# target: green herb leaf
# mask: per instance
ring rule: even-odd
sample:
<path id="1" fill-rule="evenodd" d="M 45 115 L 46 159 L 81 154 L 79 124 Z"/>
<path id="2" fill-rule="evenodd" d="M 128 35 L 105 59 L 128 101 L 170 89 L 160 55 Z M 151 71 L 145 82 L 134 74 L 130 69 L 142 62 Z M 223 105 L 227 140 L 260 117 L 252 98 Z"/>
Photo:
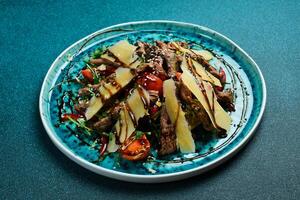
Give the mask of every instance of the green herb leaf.
<path id="1" fill-rule="evenodd" d="M 103 51 L 104 50 L 99 49 L 95 50 L 96 51 L 92 54 L 92 58 L 97 59 L 95 58 L 100 58 L 103 53 Z"/>
<path id="2" fill-rule="evenodd" d="M 136 139 L 140 139 L 144 134 L 151 135 L 151 132 L 145 132 L 147 133 L 140 131 L 136 131 L 135 138 Z"/>
<path id="3" fill-rule="evenodd" d="M 112 141 L 113 135 L 114 135 L 113 132 L 110 132 L 109 135 L 109 141 Z"/>
<path id="4" fill-rule="evenodd" d="M 85 126 L 85 120 L 81 118 L 80 118 L 77 120 L 75 120 L 69 116 L 67 116 L 68 119 L 75 124 L 80 128 L 84 128 L 82 129 L 86 131 L 84 132 L 89 135 L 91 135 L 92 129 L 89 128 Z"/>

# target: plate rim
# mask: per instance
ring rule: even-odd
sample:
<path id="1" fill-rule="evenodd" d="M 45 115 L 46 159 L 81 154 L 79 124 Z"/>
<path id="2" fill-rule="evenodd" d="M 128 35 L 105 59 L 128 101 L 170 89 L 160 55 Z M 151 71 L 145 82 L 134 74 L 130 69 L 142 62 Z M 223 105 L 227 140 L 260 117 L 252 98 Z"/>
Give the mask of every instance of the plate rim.
<path id="1" fill-rule="evenodd" d="M 48 135 L 57 148 L 65 155 L 72 160 L 81 166 L 95 173 L 108 177 L 128 182 L 145 183 L 154 183 L 175 181 L 191 177 L 192 176 L 200 174 L 212 169 L 225 162 L 237 153 L 242 148 L 247 144 L 254 134 L 260 123 L 265 110 L 267 97 L 267 92 L 265 80 L 259 67 L 255 61 L 238 45 L 230 39 L 222 34 L 214 30 L 207 27 L 191 23 L 166 20 L 145 20 L 143 21 L 135 21 L 118 24 L 103 28 L 92 33 L 73 43 L 60 53 L 52 63 L 45 76 L 41 89 L 39 99 L 39 112 L 44 127 Z M 100 166 L 92 163 L 80 157 L 62 144 L 51 130 L 45 118 L 42 114 L 43 108 L 43 95 L 46 85 L 47 79 L 51 74 L 56 63 L 66 52 L 78 44 L 94 35 L 112 29 L 128 25 L 147 24 L 151 23 L 162 23 L 195 27 L 207 32 L 213 33 L 219 37 L 225 40 L 234 46 L 243 54 L 246 56 L 251 65 L 255 67 L 258 73 L 262 88 L 262 102 L 258 117 L 246 136 L 235 146 L 227 152 L 218 157 L 214 160 L 203 165 L 186 170 L 183 171 L 165 174 L 154 174 L 148 175 L 132 174 L 109 169 Z"/>

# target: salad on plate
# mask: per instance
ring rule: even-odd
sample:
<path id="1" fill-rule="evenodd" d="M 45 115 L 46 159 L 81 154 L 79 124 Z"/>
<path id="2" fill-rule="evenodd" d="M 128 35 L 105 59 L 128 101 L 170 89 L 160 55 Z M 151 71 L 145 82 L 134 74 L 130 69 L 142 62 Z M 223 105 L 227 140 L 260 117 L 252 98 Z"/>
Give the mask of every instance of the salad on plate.
<path id="1" fill-rule="evenodd" d="M 161 158 L 179 152 L 184 154 L 196 152 L 195 143 L 199 137 L 199 132 L 193 132 L 197 127 L 210 134 L 214 134 L 221 138 L 226 137 L 232 121 L 229 112 L 234 111 L 233 96 L 233 91 L 225 87 L 226 83 L 226 74 L 222 68 L 217 69 L 209 62 L 214 56 L 210 51 L 192 49 L 188 43 L 179 41 L 173 42 L 156 41 L 152 43 L 142 42 L 130 43 L 126 40 L 121 40 L 101 51 L 94 52 L 86 62 L 76 81 L 81 85 L 72 104 L 74 111 L 70 112 L 63 110 L 59 113 L 61 123 L 73 123 L 80 134 L 86 135 L 99 150 L 99 154 L 101 158 L 113 153 L 119 154 L 122 159 L 133 161 L 142 161 L 154 155 Z"/>

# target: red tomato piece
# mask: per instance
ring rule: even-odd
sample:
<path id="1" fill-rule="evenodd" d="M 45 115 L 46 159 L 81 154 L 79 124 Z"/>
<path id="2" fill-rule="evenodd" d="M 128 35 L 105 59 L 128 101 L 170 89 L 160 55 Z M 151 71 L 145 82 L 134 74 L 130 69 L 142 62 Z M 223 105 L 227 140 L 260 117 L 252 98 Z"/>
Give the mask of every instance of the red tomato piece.
<path id="1" fill-rule="evenodd" d="M 144 133 L 141 138 L 132 140 L 132 138 L 130 138 L 123 144 L 126 148 L 123 150 L 121 150 L 121 155 L 124 159 L 132 161 L 136 161 L 145 159 L 148 155 L 150 151 L 150 143 Z"/>
<path id="2" fill-rule="evenodd" d="M 81 71 L 82 74 L 84 78 L 90 82 L 91 83 L 93 83 L 94 80 L 92 72 L 88 69 L 85 69 Z"/>
<path id="3" fill-rule="evenodd" d="M 139 82 L 137 83 L 141 85 L 147 90 L 153 90 L 158 91 L 161 96 L 162 92 L 163 86 L 163 81 L 158 77 L 152 74 L 145 74 L 144 76 L 140 78 L 137 82 Z"/>
<path id="4" fill-rule="evenodd" d="M 70 118 L 76 120 L 79 118 L 83 117 L 79 114 L 69 113 L 71 114 L 63 114 L 61 118 L 63 122 L 64 121 L 68 121 L 69 119 Z"/>

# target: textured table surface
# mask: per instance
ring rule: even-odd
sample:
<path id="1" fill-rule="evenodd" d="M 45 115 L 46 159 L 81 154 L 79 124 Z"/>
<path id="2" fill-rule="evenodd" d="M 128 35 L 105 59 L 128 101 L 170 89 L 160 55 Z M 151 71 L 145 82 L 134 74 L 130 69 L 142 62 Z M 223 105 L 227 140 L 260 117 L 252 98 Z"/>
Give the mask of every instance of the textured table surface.
<path id="1" fill-rule="evenodd" d="M 124 199 L 224 199 L 300 199 L 300 95 L 299 91 L 300 57 L 300 5 L 299 1 L 198 1 L 131 1 L 106 0 L 100 1 L 82 1 L 78 0 L 66 1 L 0 1 L 0 85 L 2 96 L 0 100 L 1 109 L 0 122 L 0 199 L 107 199 L 111 200 Z M 151 19 L 163 19 L 190 22 L 209 27 L 224 34 L 233 40 L 252 56 L 260 67 L 266 80 L 268 93 L 267 106 L 262 122 L 254 137 L 246 147 L 229 161 L 208 173 L 189 179 L 172 183 L 147 185 L 126 183 L 99 176 L 75 164 L 65 156 L 52 144 L 45 131 L 40 120 L 38 106 L 38 97 L 43 79 L 52 62 L 61 51 L 79 39 L 103 27 L 124 22 Z"/>

